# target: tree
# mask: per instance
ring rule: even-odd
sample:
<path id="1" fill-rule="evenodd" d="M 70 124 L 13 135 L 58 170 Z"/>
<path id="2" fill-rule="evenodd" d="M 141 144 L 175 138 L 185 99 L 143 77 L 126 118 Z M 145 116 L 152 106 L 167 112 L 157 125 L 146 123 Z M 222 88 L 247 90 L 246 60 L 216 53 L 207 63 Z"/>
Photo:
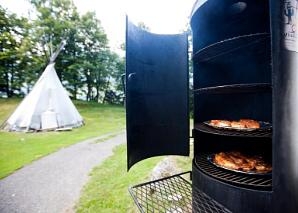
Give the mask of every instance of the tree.
<path id="1" fill-rule="evenodd" d="M 44 59 L 43 63 L 46 64 L 49 62 L 49 59 L 54 50 L 60 43 L 64 39 L 68 40 L 68 38 L 75 27 L 79 16 L 76 8 L 72 0 L 31 0 L 31 2 L 34 6 L 36 10 L 37 14 L 37 18 L 34 23 L 35 32 L 34 33 L 35 40 L 39 43 L 39 47 L 41 50 L 40 56 Z M 61 59 L 64 57 L 58 57 L 56 61 L 56 67 L 57 73 L 61 81 L 65 80 L 64 79 Z M 64 54 L 62 52 L 60 55 Z"/>
<path id="2" fill-rule="evenodd" d="M 38 12 L 39 19 L 36 23 L 37 30 L 36 37 L 39 37 L 43 48 L 43 54 L 48 60 L 53 45 L 57 45 L 61 39 L 66 38 L 68 41 L 65 49 L 56 62 L 56 67 L 57 73 L 64 85 L 71 93 L 73 98 L 77 98 L 79 91 L 84 91 L 87 100 L 99 99 L 99 90 L 104 81 L 104 76 L 106 75 L 103 63 L 105 63 L 104 54 L 108 48 L 108 40 L 99 20 L 97 20 L 94 12 L 89 12 L 81 16 L 77 12 L 76 8 L 71 0 L 32 0 L 31 2 L 34 4 Z"/>
<path id="3" fill-rule="evenodd" d="M 80 48 L 80 53 L 77 57 L 82 61 L 81 66 L 84 84 L 86 89 L 85 91 L 86 99 L 89 100 L 99 100 L 99 90 L 103 81 L 103 77 L 106 75 L 104 67 L 106 52 L 108 48 L 108 40 L 99 20 L 96 17 L 95 12 L 88 12 L 80 18 L 80 22 L 78 24 L 78 41 L 76 45 Z"/>
<path id="4" fill-rule="evenodd" d="M 18 18 L 16 14 L 8 14 L 0 5 L 0 34 L 0 78 L 1 76 L 0 85 L 1 91 L 6 93 L 6 97 L 10 97 L 16 94 L 22 94 L 21 89 L 24 85 L 24 84 L 28 79 L 28 75 L 26 75 L 27 63 L 30 59 L 31 55 L 30 50 L 32 47 L 32 42 L 28 37 L 30 26 L 28 20 L 25 18 Z"/>
<path id="5" fill-rule="evenodd" d="M 105 93 L 104 100 L 102 101 L 115 104 L 122 104 L 124 100 L 124 90 L 122 82 L 122 76 L 125 72 L 125 64 L 124 59 L 120 57 L 120 56 L 113 52 L 108 52 L 108 56 L 106 66 L 106 71 L 107 69 L 109 74 L 106 81 L 106 85 L 104 89 Z"/>
<path id="6" fill-rule="evenodd" d="M 15 14 L 6 14 L 5 10 L 1 7 L 0 14 L 0 25 L 1 29 L 0 46 L 1 50 L 0 55 L 0 89 L 6 93 L 9 97 L 15 94 L 20 94 L 25 87 L 28 93 L 38 77 L 44 70 L 49 61 L 51 55 L 58 46 L 62 39 L 66 39 L 67 43 L 55 62 L 55 67 L 58 75 L 62 83 L 74 99 L 83 96 L 89 101 L 102 101 L 104 98 L 105 91 L 112 91 L 118 96 L 121 92 L 117 90 L 121 88 L 119 80 L 124 71 L 124 60 L 114 53 L 109 50 L 107 37 L 101 25 L 94 12 L 89 12 L 81 16 L 78 12 L 72 0 L 30 0 L 36 11 L 36 19 L 31 22 L 24 18 L 17 18 Z"/>

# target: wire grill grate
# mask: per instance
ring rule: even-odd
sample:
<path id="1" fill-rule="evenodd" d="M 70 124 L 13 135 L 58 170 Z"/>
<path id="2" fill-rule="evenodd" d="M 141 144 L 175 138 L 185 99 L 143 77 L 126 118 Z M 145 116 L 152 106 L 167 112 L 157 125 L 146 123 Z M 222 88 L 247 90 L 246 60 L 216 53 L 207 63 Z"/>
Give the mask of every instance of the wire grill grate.
<path id="1" fill-rule="evenodd" d="M 270 34 L 268 33 L 258 33 L 256 34 L 255 34 L 240 36 L 229 39 L 224 40 L 211 45 L 201 49 L 193 55 L 193 61 L 198 62 L 206 62 L 210 60 L 213 60 L 220 56 L 234 52 L 244 48 L 248 51 L 249 50 L 255 53 L 256 54 L 264 54 L 264 52 L 258 51 L 253 51 L 255 50 L 261 46 L 265 46 L 262 48 L 266 50 L 265 45 L 270 45 Z"/>
<path id="2" fill-rule="evenodd" d="M 246 188 L 263 190 L 268 191 L 272 189 L 272 175 L 256 175 L 237 173 L 223 169 L 217 167 L 213 165 L 207 160 L 208 156 L 208 154 L 200 154 L 195 157 L 195 162 L 199 169 L 208 175 L 225 182 L 228 183 Z"/>
<path id="3" fill-rule="evenodd" d="M 199 124 L 195 124 L 195 128 L 194 129 L 202 132 L 220 135 L 230 136 L 245 137 L 264 137 L 271 138 L 272 136 L 272 130 L 270 129 L 258 129 L 251 131 L 247 131 L 231 130 L 219 129 L 211 127 L 203 123 L 197 123 Z"/>
<path id="4" fill-rule="evenodd" d="M 169 213 L 184 213 L 199 212 L 197 213 L 230 212 L 202 192 L 196 189 L 192 189 L 192 185 L 181 176 L 191 172 L 187 172 L 154 181 L 148 182 L 134 186 L 129 188 L 129 191 L 140 211 L 144 213 L 160 212 Z M 192 201 L 192 196 L 194 196 L 194 201 Z M 192 195 L 192 190 L 195 192 Z M 192 210 L 194 206 L 195 211 Z"/>
<path id="5" fill-rule="evenodd" d="M 253 83 L 251 84 L 238 84 L 226 85 L 210 87 L 202 88 L 197 89 L 193 90 L 194 94 L 206 94 L 204 93 L 211 94 L 216 94 L 235 93 L 246 93 L 265 92 L 271 92 L 272 90 L 272 85 L 268 83 Z"/>

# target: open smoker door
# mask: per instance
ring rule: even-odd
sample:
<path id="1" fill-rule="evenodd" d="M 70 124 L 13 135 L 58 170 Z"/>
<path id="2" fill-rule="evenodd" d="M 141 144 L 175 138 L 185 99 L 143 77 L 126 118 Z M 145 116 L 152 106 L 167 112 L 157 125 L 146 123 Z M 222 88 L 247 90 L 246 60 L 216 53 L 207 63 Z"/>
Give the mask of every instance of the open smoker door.
<path id="1" fill-rule="evenodd" d="M 150 33 L 139 28 L 127 20 L 126 27 L 126 100 L 127 152 L 128 170 L 136 163 L 144 159 L 155 156 L 166 155 L 189 155 L 189 125 L 188 102 L 188 53 L 187 34 L 169 35 L 160 35 Z"/>

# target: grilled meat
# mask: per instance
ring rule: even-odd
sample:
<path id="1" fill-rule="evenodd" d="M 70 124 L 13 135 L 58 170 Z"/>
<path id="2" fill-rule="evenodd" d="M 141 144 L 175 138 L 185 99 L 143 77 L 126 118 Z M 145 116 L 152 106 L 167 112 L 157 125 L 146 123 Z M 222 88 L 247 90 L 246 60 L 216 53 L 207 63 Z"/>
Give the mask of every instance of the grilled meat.
<path id="1" fill-rule="evenodd" d="M 256 129 L 260 128 L 260 123 L 257 121 L 250 119 L 241 119 L 238 121 L 220 120 L 212 120 L 208 123 L 212 126 L 217 127 L 228 127 L 236 129 Z"/>
<path id="2" fill-rule="evenodd" d="M 242 123 L 237 121 L 232 121 L 231 123 L 231 127 L 234 128 L 241 129 L 245 129 L 246 128 L 245 124 Z"/>
<path id="3" fill-rule="evenodd" d="M 247 172 L 266 173 L 271 171 L 272 170 L 272 166 L 268 163 L 265 162 L 261 156 L 249 156 L 244 154 L 240 152 L 230 151 L 232 152 L 222 152 L 215 154 L 214 159 L 213 158 L 214 163 L 220 166 L 228 169 Z"/>
<path id="4" fill-rule="evenodd" d="M 260 123 L 254 120 L 250 119 L 240 119 L 239 123 L 240 122 L 245 125 L 246 128 L 256 128 L 254 129 L 260 128 Z"/>
<path id="5" fill-rule="evenodd" d="M 226 120 L 211 120 L 210 123 L 210 125 L 218 127 L 230 127 L 231 126 L 231 122 Z"/>

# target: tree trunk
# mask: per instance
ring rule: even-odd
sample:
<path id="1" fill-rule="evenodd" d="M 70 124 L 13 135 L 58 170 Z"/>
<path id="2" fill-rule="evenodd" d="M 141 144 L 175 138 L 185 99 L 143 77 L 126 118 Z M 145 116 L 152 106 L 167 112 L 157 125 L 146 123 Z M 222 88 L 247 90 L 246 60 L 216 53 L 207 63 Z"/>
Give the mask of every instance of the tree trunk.
<path id="1" fill-rule="evenodd" d="M 76 85 L 74 85 L 73 98 L 75 100 L 77 100 L 77 91 L 78 89 Z"/>
<path id="2" fill-rule="evenodd" d="M 99 101 L 99 88 L 100 90 L 98 83 L 96 86 L 96 94 L 95 98 L 98 103 Z"/>
<path id="3" fill-rule="evenodd" d="M 9 86 L 9 77 L 7 72 L 5 72 L 5 90 L 7 97 L 10 97 Z"/>
<path id="4" fill-rule="evenodd" d="M 87 83 L 87 101 L 90 101 L 91 99 L 91 85 L 89 81 Z"/>

